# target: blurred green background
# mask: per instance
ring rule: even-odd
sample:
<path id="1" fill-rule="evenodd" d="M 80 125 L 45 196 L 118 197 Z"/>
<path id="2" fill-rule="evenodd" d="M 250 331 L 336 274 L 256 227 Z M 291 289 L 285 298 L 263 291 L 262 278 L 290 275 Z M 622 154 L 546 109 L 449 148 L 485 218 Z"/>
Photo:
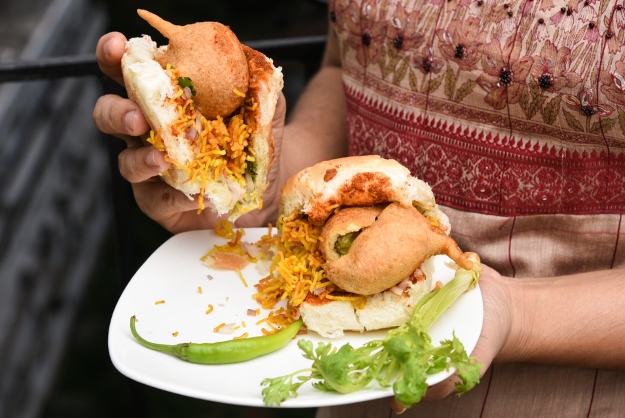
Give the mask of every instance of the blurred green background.
<path id="1" fill-rule="evenodd" d="M 274 409 L 242 407 L 209 402 L 181 396 L 131 382 L 114 368 L 108 356 L 107 337 L 110 318 L 121 291 L 118 279 L 116 252 L 116 239 L 112 227 L 81 306 L 78 318 L 73 327 L 70 340 L 53 389 L 46 403 L 42 416 L 46 418 L 107 417 L 143 416 L 156 418 L 165 417 L 284 417 L 314 417 L 314 409 Z M 141 8 L 147 9 L 176 24 L 185 24 L 200 21 L 218 21 L 231 27 L 242 42 L 254 40 L 285 38 L 300 36 L 322 35 L 326 33 L 326 5 L 324 1 L 302 0 L 253 0 L 192 2 L 102 0 L 96 3 L 107 11 L 109 21 L 108 30 L 123 32 L 128 38 L 148 33 L 160 44 L 166 42 L 151 27 L 137 16 L 136 9 Z M 133 239 L 136 245 L 136 269 L 140 266 L 154 250 L 170 237 L 168 233 L 145 216 L 134 206 L 130 212 Z M 285 92 L 291 107 L 306 81 L 302 63 L 284 61 L 283 65 L 285 74 Z"/>

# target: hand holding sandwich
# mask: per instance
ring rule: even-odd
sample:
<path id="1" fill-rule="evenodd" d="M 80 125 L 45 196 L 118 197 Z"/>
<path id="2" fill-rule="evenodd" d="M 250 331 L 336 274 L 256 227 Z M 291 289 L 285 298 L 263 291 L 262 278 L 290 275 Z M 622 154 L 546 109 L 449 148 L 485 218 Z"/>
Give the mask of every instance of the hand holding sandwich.
<path id="1" fill-rule="evenodd" d="M 141 210 L 168 230 L 175 233 L 188 230 L 210 228 L 217 222 L 218 216 L 209 209 L 197 214 L 198 205 L 197 198 L 191 201 L 186 194 L 161 181 L 158 176 L 170 168 L 171 163 L 166 160 L 165 153 L 146 143 L 139 136 L 149 132 L 150 126 L 140 108 L 135 102 L 113 95 L 105 95 L 98 100 L 93 114 L 94 120 L 102 132 L 114 135 L 125 141 L 129 147 L 119 155 L 120 172 L 132 185 L 136 200 Z M 103 72 L 118 82 L 123 83 L 121 64 L 127 40 L 121 33 L 110 33 L 101 37 L 96 50 L 96 56 Z M 277 210 L 277 201 L 278 187 L 276 179 L 278 164 L 274 164 L 267 177 L 268 185 L 263 198 L 265 202 L 264 209 L 252 211 L 243 215 L 236 223 L 241 226 L 266 224 Z M 280 93 L 271 125 L 276 155 L 279 155 L 286 108 L 284 96 Z"/>

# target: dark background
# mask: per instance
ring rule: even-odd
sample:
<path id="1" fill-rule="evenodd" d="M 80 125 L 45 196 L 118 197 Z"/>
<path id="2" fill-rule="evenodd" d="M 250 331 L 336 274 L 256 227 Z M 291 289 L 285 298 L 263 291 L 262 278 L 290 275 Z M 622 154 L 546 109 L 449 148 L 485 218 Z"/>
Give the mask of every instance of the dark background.
<path id="1" fill-rule="evenodd" d="M 45 418 L 142 416 L 153 417 L 299 417 L 304 418 L 314 416 L 314 409 L 274 409 L 242 407 L 209 402 L 181 396 L 133 383 L 114 368 L 108 356 L 107 337 L 110 318 L 122 289 L 118 279 L 117 237 L 112 228 L 100 255 L 98 265 L 91 278 L 76 321 L 57 377 L 42 413 Z M 144 8 L 176 24 L 185 24 L 200 21 L 218 21 L 231 27 L 243 43 L 257 40 L 319 35 L 326 35 L 326 2 L 309 0 L 251 0 L 188 2 L 156 1 L 97 1 L 98 6 L 106 9 L 109 21 L 108 30 L 121 32 L 130 37 L 148 34 L 160 44 L 167 42 L 136 14 L 136 8 Z M 132 238 L 135 245 L 135 268 L 139 267 L 155 249 L 170 237 L 169 233 L 147 218 L 134 205 L 128 215 L 132 222 Z M 281 65 L 285 74 L 285 94 L 291 108 L 311 72 L 319 64 L 319 50 L 308 54 L 303 50 L 304 59 L 275 58 L 276 65 Z M 119 141 L 111 138 L 104 138 L 108 141 Z"/>

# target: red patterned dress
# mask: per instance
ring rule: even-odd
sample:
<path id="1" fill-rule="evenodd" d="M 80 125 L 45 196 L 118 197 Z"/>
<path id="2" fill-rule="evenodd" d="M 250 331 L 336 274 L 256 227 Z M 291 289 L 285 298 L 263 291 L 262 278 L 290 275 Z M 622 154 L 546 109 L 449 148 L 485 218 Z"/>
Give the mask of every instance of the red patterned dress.
<path id="1" fill-rule="evenodd" d="M 436 0 L 427 1 L 331 0 L 330 13 L 341 49 L 350 155 L 376 154 L 397 160 L 429 183 L 452 224 L 452 234 L 462 249 L 479 252 L 484 262 L 505 275 L 518 278 L 554 276 L 586 271 L 625 268 L 625 34 L 625 10 L 622 0 Z M 419 405 L 402 416 L 457 417 L 625 417 L 625 372 L 523 364 L 493 365 L 476 388 L 465 395 Z M 385 417 L 391 415 L 386 399 L 342 408 L 320 409 L 319 418 L 347 416 Z"/>

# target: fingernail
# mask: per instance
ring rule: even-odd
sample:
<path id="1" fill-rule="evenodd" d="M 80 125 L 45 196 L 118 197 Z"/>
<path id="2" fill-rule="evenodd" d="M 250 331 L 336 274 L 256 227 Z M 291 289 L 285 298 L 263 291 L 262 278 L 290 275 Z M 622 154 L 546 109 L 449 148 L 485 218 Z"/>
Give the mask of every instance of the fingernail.
<path id="1" fill-rule="evenodd" d="M 160 172 L 164 171 L 168 168 L 170 164 L 166 162 L 162 153 L 156 149 L 152 149 L 146 157 L 146 164 L 151 167 L 158 167 Z"/>
<path id="2" fill-rule="evenodd" d="M 108 39 L 104 45 L 104 48 L 103 48 L 106 55 L 110 55 L 111 54 L 112 44 L 112 39 Z"/>
<path id="3" fill-rule="evenodd" d="M 133 131 L 133 120 L 136 110 L 133 110 L 129 112 L 124 116 L 124 122 L 127 129 L 127 133 L 132 133 Z"/>

